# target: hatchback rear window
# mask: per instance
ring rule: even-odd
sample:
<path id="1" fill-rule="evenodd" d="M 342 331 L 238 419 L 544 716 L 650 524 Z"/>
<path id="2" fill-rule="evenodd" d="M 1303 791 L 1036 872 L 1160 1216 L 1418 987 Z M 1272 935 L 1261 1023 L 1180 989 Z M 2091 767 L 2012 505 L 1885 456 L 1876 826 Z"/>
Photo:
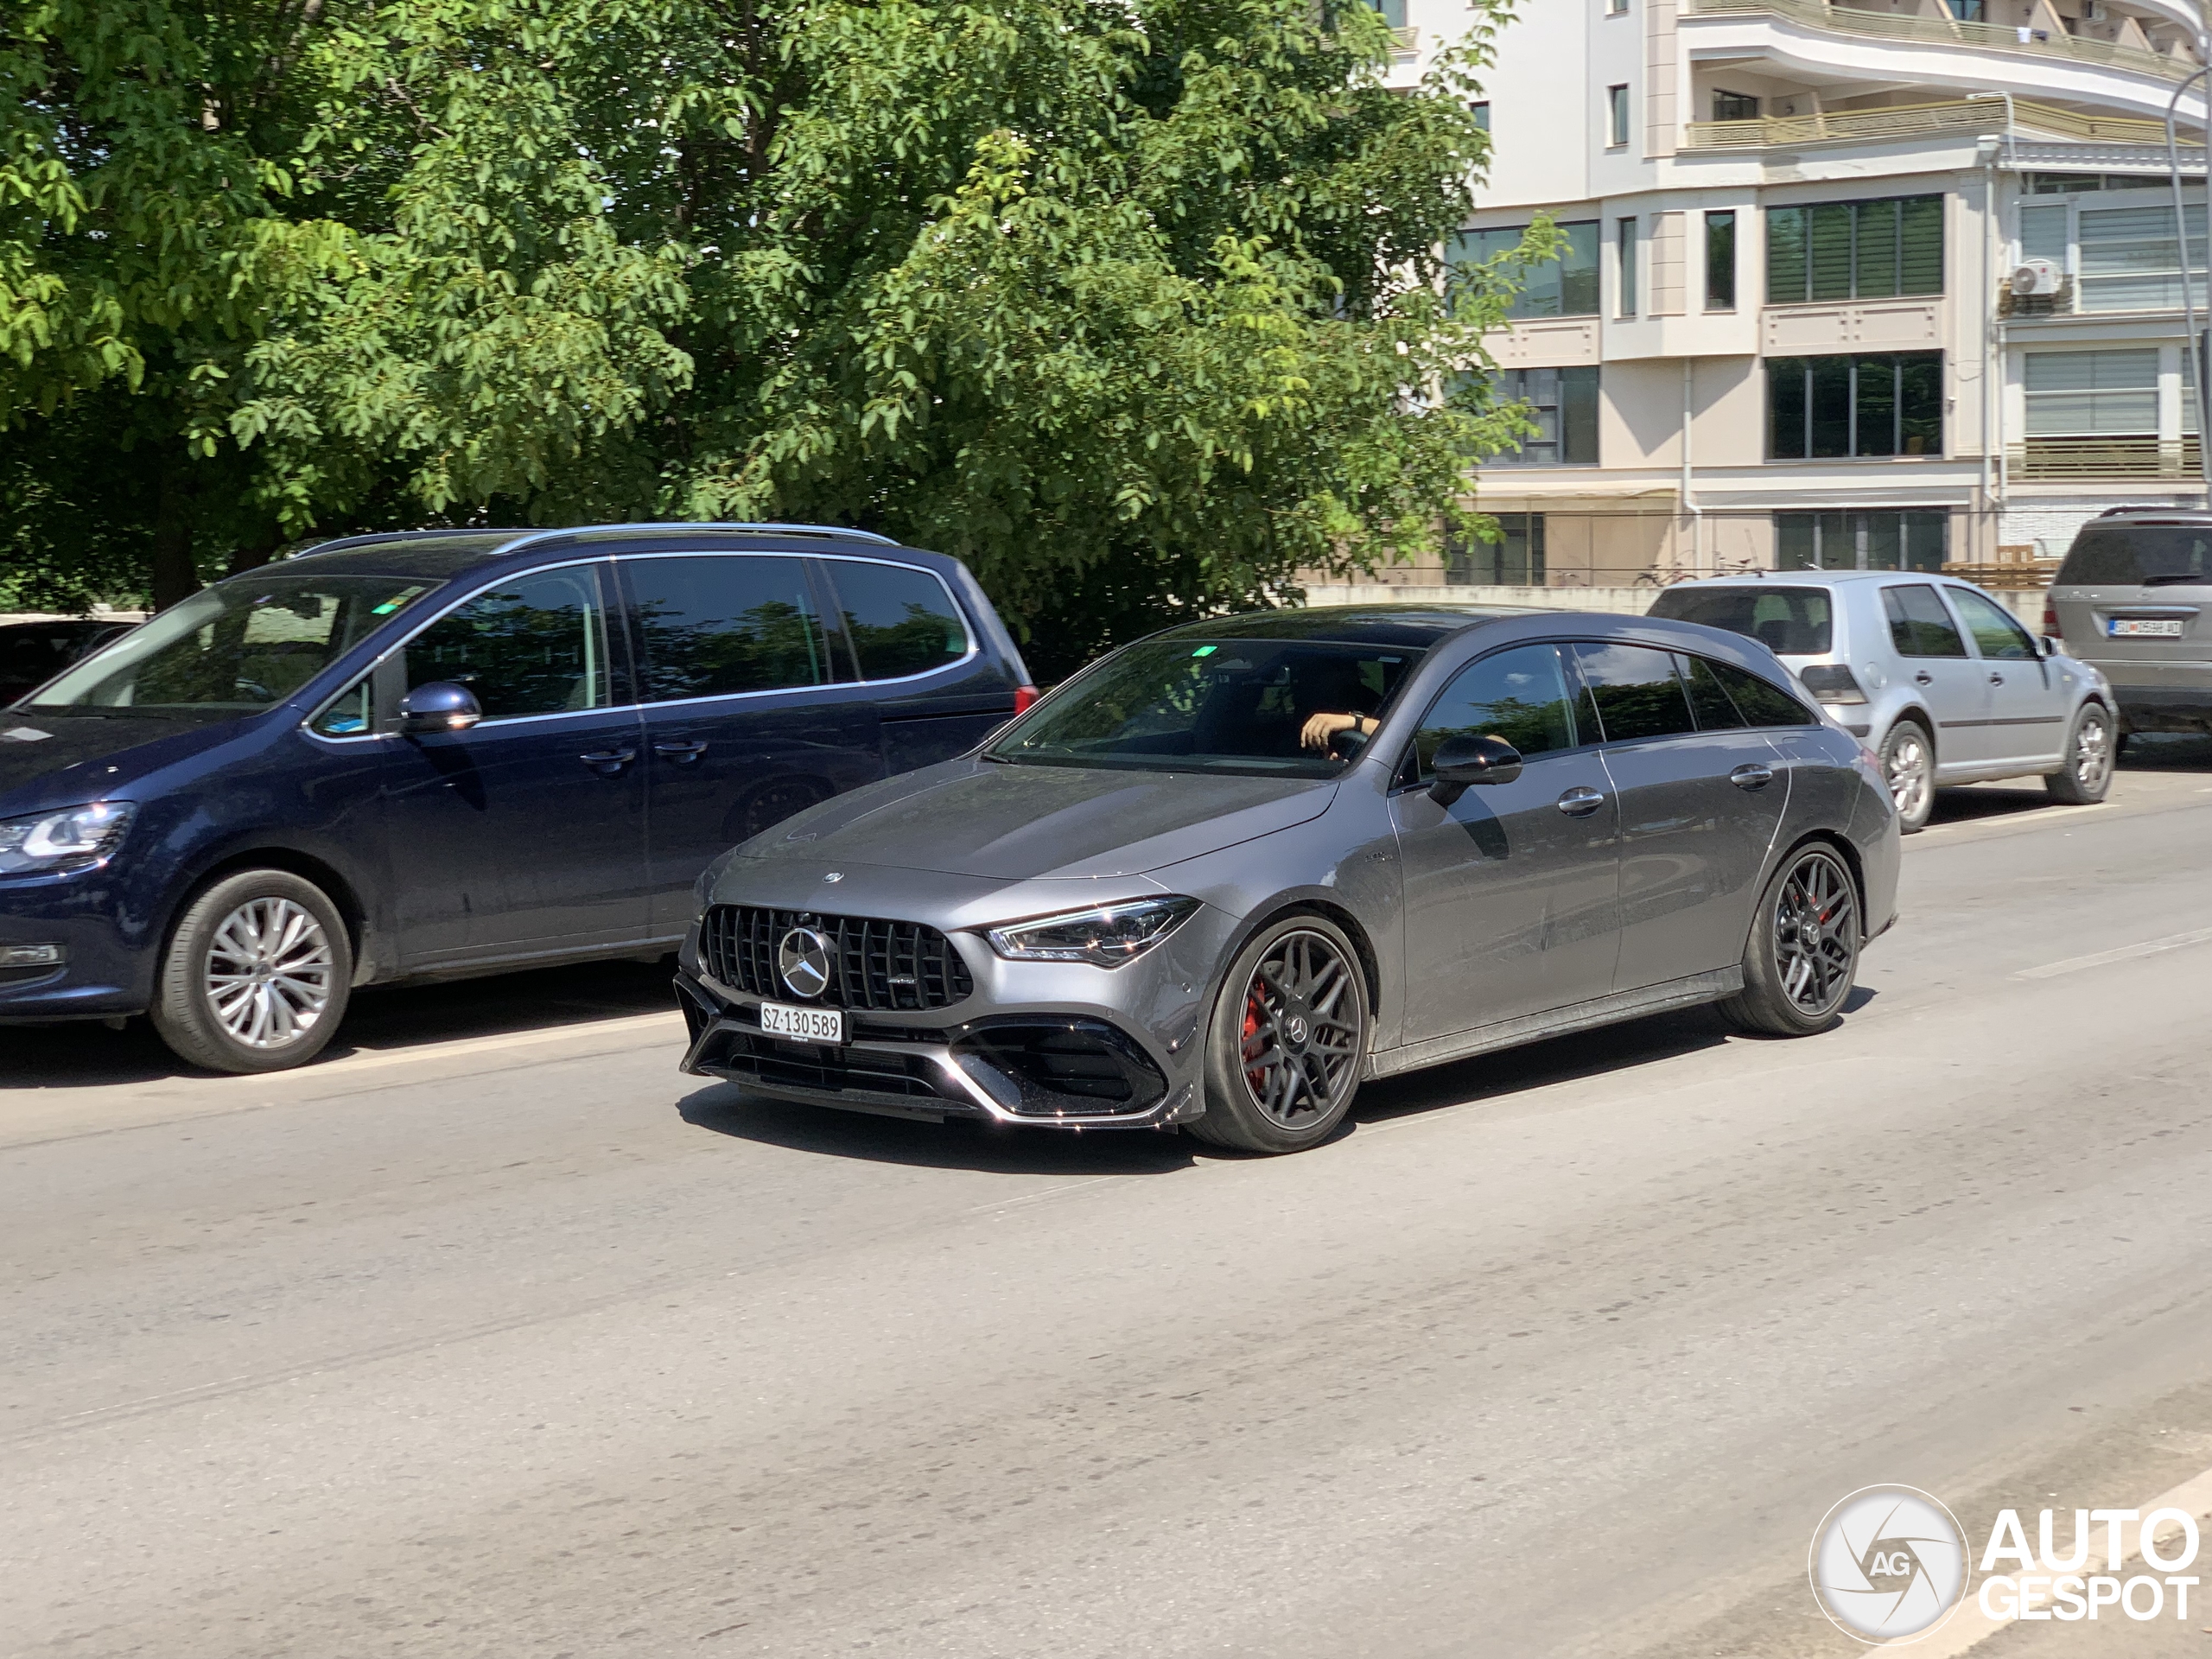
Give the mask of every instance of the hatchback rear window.
<path id="1" fill-rule="evenodd" d="M 2055 580 L 2060 585 L 2165 586 L 2173 585 L 2212 585 L 2212 526 L 2092 524 L 2080 531 Z"/>
<path id="2" fill-rule="evenodd" d="M 1763 584 L 1705 588 L 1677 587 L 1661 593 L 1649 613 L 1655 617 L 1693 622 L 1725 630 L 1760 641 L 1778 655 L 1826 655 L 1833 647 L 1831 595 L 1826 588 Z"/>

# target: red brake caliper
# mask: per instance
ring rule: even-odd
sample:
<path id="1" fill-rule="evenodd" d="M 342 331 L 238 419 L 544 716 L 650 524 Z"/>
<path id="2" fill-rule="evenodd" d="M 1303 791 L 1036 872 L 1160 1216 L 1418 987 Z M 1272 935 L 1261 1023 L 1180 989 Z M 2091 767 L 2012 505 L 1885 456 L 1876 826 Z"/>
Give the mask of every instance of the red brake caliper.
<path id="1" fill-rule="evenodd" d="M 1242 1033 L 1244 1054 L 1249 1056 L 1254 1040 L 1259 1034 L 1263 1006 L 1255 988 L 1249 991 Z M 1266 1088 L 1265 1067 L 1248 1067 L 1246 1072 L 1248 1083 L 1255 1097 L 1264 1097 Z"/>

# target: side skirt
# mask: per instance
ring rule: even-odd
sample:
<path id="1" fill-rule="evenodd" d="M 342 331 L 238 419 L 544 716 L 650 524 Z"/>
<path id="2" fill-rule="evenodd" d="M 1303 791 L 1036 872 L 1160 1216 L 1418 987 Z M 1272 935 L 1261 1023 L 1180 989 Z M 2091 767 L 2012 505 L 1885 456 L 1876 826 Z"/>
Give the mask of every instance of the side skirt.
<path id="1" fill-rule="evenodd" d="M 1373 1079 L 1654 1014 L 1715 1001 L 1742 990 L 1745 980 L 1740 964 L 1596 999 L 1370 1054 L 1364 1077 Z"/>

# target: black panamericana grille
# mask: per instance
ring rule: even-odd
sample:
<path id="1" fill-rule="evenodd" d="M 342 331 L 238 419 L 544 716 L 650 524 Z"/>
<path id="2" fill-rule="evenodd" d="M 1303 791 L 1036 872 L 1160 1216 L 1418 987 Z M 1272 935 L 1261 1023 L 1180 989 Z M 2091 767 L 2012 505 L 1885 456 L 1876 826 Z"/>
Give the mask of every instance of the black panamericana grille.
<path id="1" fill-rule="evenodd" d="M 830 944 L 831 978 L 818 1003 L 859 1011 L 928 1010 L 946 1007 L 969 996 L 975 988 L 969 968 L 943 931 L 923 924 L 878 918 L 848 917 L 744 906 L 719 905 L 709 907 L 701 923 L 701 963 L 710 976 L 747 995 L 785 999 L 793 995 L 781 982 L 777 967 L 779 944 L 789 930 L 804 925 L 819 931 Z"/>

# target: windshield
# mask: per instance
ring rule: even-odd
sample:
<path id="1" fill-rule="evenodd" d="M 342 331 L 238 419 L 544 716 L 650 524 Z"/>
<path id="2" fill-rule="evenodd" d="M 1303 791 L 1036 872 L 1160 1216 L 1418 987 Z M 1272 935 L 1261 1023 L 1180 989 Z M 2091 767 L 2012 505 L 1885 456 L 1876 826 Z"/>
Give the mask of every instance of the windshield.
<path id="1" fill-rule="evenodd" d="M 31 708 L 236 715 L 264 710 L 286 698 L 375 628 L 439 584 L 396 576 L 257 575 L 228 580 L 188 598 L 68 671 L 37 694 Z"/>
<path id="2" fill-rule="evenodd" d="M 1325 778 L 1340 774 L 1357 745 L 1341 734 L 1367 726 L 1381 713 L 1421 653 L 1409 648 L 1255 639 L 1202 640 L 1187 637 L 1129 646 L 1044 701 L 985 753 L 1001 762 L 1119 768 L 1218 772 Z"/>
<path id="3" fill-rule="evenodd" d="M 1705 588 L 1671 588 L 1656 598 L 1649 613 L 1654 617 L 1692 622 L 1724 630 L 1758 640 L 1778 655 L 1826 655 L 1832 648 L 1831 594 L 1824 587 L 1759 584 Z"/>
<path id="4" fill-rule="evenodd" d="M 2104 584 L 2120 586 L 2212 585 L 2212 526 L 2091 524 L 2080 531 L 2055 582 L 2062 585 Z"/>

